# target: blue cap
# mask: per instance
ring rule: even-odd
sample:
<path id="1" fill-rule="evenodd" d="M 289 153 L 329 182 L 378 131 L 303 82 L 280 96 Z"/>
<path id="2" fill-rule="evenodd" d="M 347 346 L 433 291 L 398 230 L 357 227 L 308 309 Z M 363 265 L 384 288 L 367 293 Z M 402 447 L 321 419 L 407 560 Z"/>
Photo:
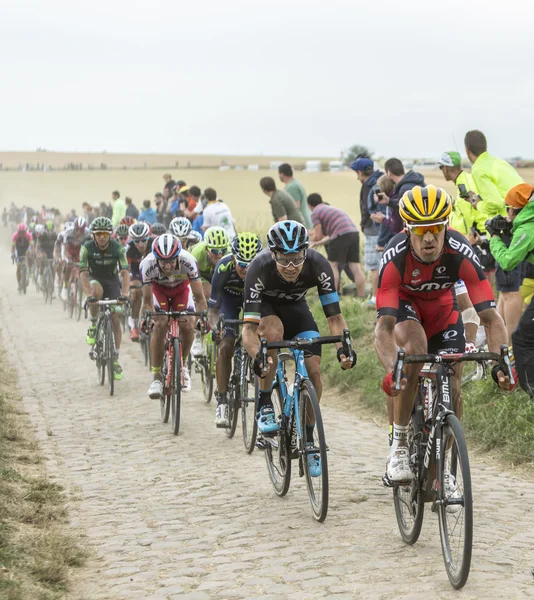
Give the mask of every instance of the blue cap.
<path id="1" fill-rule="evenodd" d="M 363 171 L 369 168 L 369 167 L 373 168 L 374 166 L 374 162 L 372 159 L 366 158 L 356 158 L 351 165 L 351 169 L 355 171 Z"/>

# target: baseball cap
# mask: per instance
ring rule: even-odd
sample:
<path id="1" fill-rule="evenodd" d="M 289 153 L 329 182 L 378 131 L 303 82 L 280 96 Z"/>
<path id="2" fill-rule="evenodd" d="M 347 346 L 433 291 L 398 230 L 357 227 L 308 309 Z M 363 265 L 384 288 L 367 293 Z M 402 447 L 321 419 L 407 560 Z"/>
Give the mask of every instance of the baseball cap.
<path id="1" fill-rule="evenodd" d="M 461 166 L 462 162 L 461 156 L 458 152 L 454 151 L 450 151 L 442 154 L 440 160 L 438 161 L 440 165 L 450 167 Z"/>
<path id="2" fill-rule="evenodd" d="M 184 185 L 180 187 L 177 186 L 180 194 L 183 194 L 189 191 L 190 188 L 188 186 Z"/>
<path id="3" fill-rule="evenodd" d="M 176 185 L 178 188 L 179 189 L 187 184 L 186 183 L 184 180 L 178 180 L 176 183 Z"/>
<path id="4" fill-rule="evenodd" d="M 373 168 L 374 164 L 373 160 L 369 158 L 365 158 L 361 157 L 363 158 L 358 158 L 352 162 L 351 167 L 352 170 L 357 171 L 363 171 L 369 168 L 369 167 Z"/>
<path id="5" fill-rule="evenodd" d="M 505 201 L 505 205 L 513 207 L 519 209 L 523 208 L 530 200 L 534 193 L 534 186 L 526 183 L 522 183 L 515 186 L 509 190 L 506 196 Z"/>

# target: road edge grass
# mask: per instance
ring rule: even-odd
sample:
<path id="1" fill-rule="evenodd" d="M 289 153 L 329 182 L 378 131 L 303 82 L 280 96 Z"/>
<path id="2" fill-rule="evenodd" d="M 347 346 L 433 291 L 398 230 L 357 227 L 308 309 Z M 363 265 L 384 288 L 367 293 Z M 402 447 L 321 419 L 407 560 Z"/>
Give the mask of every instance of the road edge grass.
<path id="1" fill-rule="evenodd" d="M 67 530 L 67 504 L 63 487 L 47 479 L 39 444 L 36 440 L 17 388 L 17 380 L 14 370 L 10 368 L 5 351 L 0 348 L 0 597 L 4 600 L 53 600 L 65 597 L 70 588 L 70 570 L 82 566 L 89 555 L 88 549 L 80 541 L 79 536 Z"/>
<path id="2" fill-rule="evenodd" d="M 516 467 L 534 464 L 534 404 L 522 390 L 518 389 L 511 393 L 500 392 L 490 377 L 490 381 L 470 382 L 463 385 L 462 390 L 464 413 L 462 419 L 469 442 L 483 452 L 496 451 L 506 464 Z M 380 386 L 384 375 L 383 368 L 376 354 L 374 343 L 374 328 L 376 320 L 376 311 L 360 301 L 348 297 L 341 300 L 342 311 L 351 332 L 354 346 L 358 354 L 357 368 L 341 374 L 333 346 L 323 346 L 323 360 L 321 364 L 321 371 L 327 383 L 340 392 L 358 391 L 358 403 L 386 422 L 386 398 Z M 321 332 L 329 331 L 320 302 L 310 294 L 310 307 Z M 385 426 L 384 437 L 388 433 Z"/>

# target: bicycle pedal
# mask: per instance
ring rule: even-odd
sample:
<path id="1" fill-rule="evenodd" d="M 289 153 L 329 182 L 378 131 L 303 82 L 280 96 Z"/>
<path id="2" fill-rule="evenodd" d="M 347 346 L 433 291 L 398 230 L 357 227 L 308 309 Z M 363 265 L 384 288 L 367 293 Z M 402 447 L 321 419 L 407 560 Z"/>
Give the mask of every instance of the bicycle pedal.
<path id="1" fill-rule="evenodd" d="M 256 448 L 258 448 L 260 450 L 265 450 L 267 445 L 265 441 L 262 438 L 258 437 L 256 441 Z"/>
<path id="2" fill-rule="evenodd" d="M 97 359 L 97 356 L 95 351 L 92 350 L 88 352 L 90 359 L 94 361 Z"/>

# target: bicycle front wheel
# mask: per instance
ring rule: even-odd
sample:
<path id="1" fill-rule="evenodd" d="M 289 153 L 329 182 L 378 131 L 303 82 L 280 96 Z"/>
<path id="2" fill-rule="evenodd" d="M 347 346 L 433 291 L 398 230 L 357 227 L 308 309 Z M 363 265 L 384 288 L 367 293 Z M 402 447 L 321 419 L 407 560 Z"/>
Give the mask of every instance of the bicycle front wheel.
<path id="1" fill-rule="evenodd" d="M 214 379 L 211 373 L 211 354 L 206 355 L 202 359 L 200 374 L 201 380 L 201 384 L 206 404 L 209 404 L 211 401 L 213 393 Z"/>
<path id="2" fill-rule="evenodd" d="M 244 357 L 245 363 L 242 371 L 243 375 L 239 386 L 240 392 L 243 442 L 247 453 L 251 454 L 255 448 L 257 433 L 256 403 L 258 394 L 258 384 L 253 368 L 253 360 L 248 354 Z"/>
<path id="3" fill-rule="evenodd" d="M 107 372 L 108 378 L 109 392 L 110 396 L 114 396 L 114 343 L 112 323 L 111 319 L 107 319 L 106 328 L 106 348 L 105 361 L 107 364 Z"/>
<path id="4" fill-rule="evenodd" d="M 291 472 L 290 437 L 285 427 L 285 421 L 282 420 L 280 431 L 276 436 L 265 439 L 265 458 L 270 478 L 277 495 L 281 497 L 286 495 L 290 486 Z M 272 397 L 276 417 L 279 418 L 282 412 L 284 404 L 284 400 L 281 395 L 279 386 L 277 387 Z"/>
<path id="5" fill-rule="evenodd" d="M 239 387 L 232 384 L 230 384 L 228 391 L 228 410 L 229 426 L 225 428 L 225 432 L 228 438 L 231 439 L 234 437 L 237 426 L 238 415 L 239 409 Z"/>
<path id="6" fill-rule="evenodd" d="M 77 321 L 80 321 L 83 307 L 83 290 L 80 279 L 76 279 L 76 313 Z"/>
<path id="7" fill-rule="evenodd" d="M 310 380 L 304 379 L 300 386 L 299 411 L 300 427 L 303 436 L 300 441 L 302 466 L 304 471 L 305 478 L 314 518 L 319 522 L 323 522 L 327 516 L 329 492 L 327 454 L 325 437 L 321 413 L 316 392 Z"/>
<path id="8" fill-rule="evenodd" d="M 456 589 L 461 589 L 467 581 L 469 575 L 472 553 L 473 525 L 472 493 L 469 460 L 464 434 L 460 422 L 455 415 L 449 414 L 442 429 L 441 447 L 444 455 L 438 477 L 440 493 L 439 498 L 438 510 L 441 544 L 446 571 L 452 586 Z"/>
<path id="9" fill-rule="evenodd" d="M 172 418 L 173 434 L 178 436 L 180 424 L 181 398 L 182 378 L 182 370 L 181 345 L 179 339 L 174 339 L 173 346 L 172 368 L 173 370 L 171 380 L 171 400 Z"/>
<path id="10" fill-rule="evenodd" d="M 171 394 L 170 390 L 167 385 L 168 381 L 167 375 L 165 369 L 169 363 L 168 359 L 167 346 L 163 358 L 163 364 L 165 368 L 162 370 L 163 378 L 163 391 L 162 395 L 160 399 L 160 407 L 162 422 L 166 424 L 169 420 L 170 413 L 171 399 Z"/>

